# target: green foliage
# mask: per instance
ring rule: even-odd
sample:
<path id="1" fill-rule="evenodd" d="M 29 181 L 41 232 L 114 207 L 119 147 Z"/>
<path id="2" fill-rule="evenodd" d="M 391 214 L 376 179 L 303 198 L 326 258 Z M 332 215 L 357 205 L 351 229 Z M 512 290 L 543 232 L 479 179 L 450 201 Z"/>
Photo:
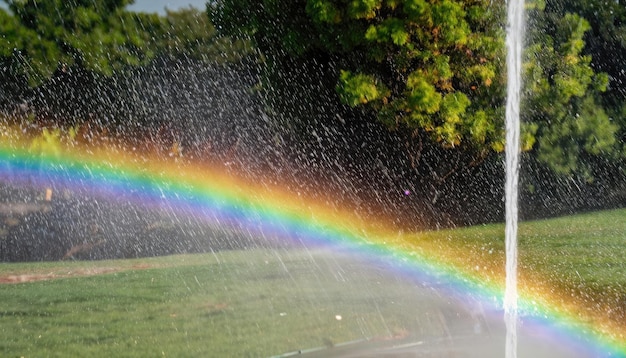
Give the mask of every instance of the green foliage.
<path id="1" fill-rule="evenodd" d="M 36 78 L 48 77 L 55 71 L 62 56 L 61 50 L 54 41 L 40 37 L 35 30 L 22 26 L 18 19 L 0 8 L 0 31 L 1 35 L 0 50 L 0 61 L 5 65 L 6 77 L 26 77 L 33 83 L 37 82 Z M 42 54 L 30 62 L 29 56 L 34 53 Z"/>
<path id="2" fill-rule="evenodd" d="M 310 14 L 315 21 L 322 23 L 337 23 L 341 21 L 341 14 L 335 5 L 328 1 L 319 1 L 317 2 L 307 2 L 306 12 Z"/>
<path id="3" fill-rule="evenodd" d="M 42 133 L 38 136 L 32 139 L 30 145 L 28 149 L 30 153 L 41 155 L 43 157 L 58 157 L 61 155 L 62 147 L 62 134 L 60 129 L 53 129 L 43 128 Z"/>
<path id="4" fill-rule="evenodd" d="M 617 103 L 623 101 L 626 96 L 626 91 L 623 85 L 626 81 L 626 74 L 623 70 L 626 59 L 626 8 L 621 1 L 587 0 L 562 0 L 558 2 L 549 2 L 546 6 L 546 11 L 557 16 L 567 16 L 566 12 L 575 13 L 589 21 L 589 31 L 585 33 L 585 44 L 583 53 L 592 57 L 593 67 L 608 74 L 612 80 L 607 92 L 602 95 L 602 101 L 611 107 L 618 106 Z"/>
<path id="5" fill-rule="evenodd" d="M 121 71 L 146 64 L 157 56 L 185 56 L 212 62 L 236 61 L 247 55 L 251 49 L 247 42 L 216 37 L 216 32 L 205 13 L 191 8 L 175 12 L 170 11 L 163 17 L 153 14 L 128 12 L 125 7 L 133 1 L 126 0 L 91 1 L 87 0 L 64 1 L 60 0 L 35 0 L 13 1 L 3 0 L 8 3 L 12 14 L 0 9 L 0 61 L 9 72 L 1 73 L 7 81 L 25 78 L 32 87 L 48 79 L 57 71 L 66 71 L 69 67 L 77 66 L 97 74 L 108 76 Z"/>
<path id="6" fill-rule="evenodd" d="M 503 107 L 505 97 L 504 50 L 504 1 L 412 0 L 226 0 L 209 3 L 208 16 L 192 9 L 168 13 L 164 16 L 131 13 L 123 10 L 130 0 L 91 1 L 32 0 L 6 1 L 13 14 L 0 9 L 0 61 L 3 82 L 26 80 L 33 86 L 70 66 L 79 66 L 96 73 L 106 75 L 148 62 L 156 56 L 191 57 L 209 62 L 235 61 L 252 52 L 250 38 L 265 56 L 280 66 L 293 66 L 292 58 L 311 62 L 333 73 L 333 87 L 344 105 L 370 112 L 391 129 L 407 131 L 442 147 L 481 153 L 504 150 Z M 601 38 L 619 51 L 626 45 L 626 9 L 596 0 L 565 0 L 567 6 L 589 16 L 595 8 L 605 19 L 595 17 L 591 22 L 578 14 L 565 12 L 552 2 L 537 0 L 527 2 L 529 28 L 525 65 L 522 146 L 559 172 L 569 174 L 584 169 L 578 164 L 584 156 L 615 158 L 625 151 L 619 139 L 626 135 L 619 91 L 611 80 L 620 79 L 624 68 L 609 62 L 614 56 L 601 46 L 585 39 Z M 610 70 L 607 74 L 594 70 L 593 63 L 601 63 L 597 68 Z M 296 82 L 316 77 L 303 74 Z M 219 35 L 238 36 L 236 41 Z M 271 76 L 280 77 L 278 70 Z"/>
<path id="7" fill-rule="evenodd" d="M 355 106 L 377 100 L 384 97 L 388 94 L 388 90 L 383 86 L 377 83 L 376 77 L 360 73 L 358 74 L 354 74 L 348 71 L 342 71 L 340 77 L 338 87 L 337 89 L 341 97 L 343 102 Z"/>
<path id="8" fill-rule="evenodd" d="M 626 73 L 623 68 L 626 61 L 626 8 L 621 1 L 587 0 L 562 0 L 557 2 L 552 1 L 546 3 L 546 12 L 555 18 L 567 16 L 567 12 L 574 13 L 588 21 L 589 31 L 585 32 L 584 39 L 585 43 L 581 53 L 591 59 L 590 66 L 596 71 L 601 72 L 592 78 L 592 85 L 597 93 L 594 97 L 598 107 L 602 107 L 613 123 L 617 128 L 615 135 L 617 140 L 611 152 L 604 152 L 601 156 L 613 161 L 615 166 L 623 167 L 626 159 L 626 123 L 625 114 L 622 110 L 626 97 Z M 621 173 L 626 173 L 623 169 Z"/>
<path id="9" fill-rule="evenodd" d="M 607 75 L 603 73 L 596 74 L 591 65 L 592 57 L 583 53 L 585 43 L 583 38 L 590 28 L 589 23 L 579 15 L 568 13 L 561 17 L 548 13 L 531 9 L 529 16 L 534 19 L 529 36 L 531 43 L 527 49 L 525 68 L 526 77 L 524 102 L 522 113 L 525 122 L 533 125 L 536 138 L 532 138 L 537 143 L 536 154 L 538 159 L 560 173 L 566 175 L 577 173 L 591 178 L 590 157 L 603 157 L 617 159 L 620 151 L 617 139 L 619 127 L 611 121 L 603 108 L 596 99 L 607 88 L 608 80 Z"/>
<path id="10" fill-rule="evenodd" d="M 252 38 L 264 54 L 273 59 L 285 57 L 326 61 L 335 69 L 336 89 L 342 102 L 350 107 L 366 109 L 391 129 L 408 131 L 413 137 L 426 138 L 444 148 L 460 148 L 465 151 L 482 153 L 504 150 L 504 117 L 505 87 L 504 58 L 505 2 L 500 0 L 488 2 L 445 0 L 349 0 L 276 0 L 272 1 L 252 0 L 243 1 L 223 0 L 213 4 L 209 11 L 219 28 L 226 34 Z M 525 79 L 523 101 L 522 147 L 559 172 L 567 175 L 586 170 L 579 163 L 583 157 L 612 157 L 623 151 L 617 139 L 626 132 L 624 126 L 611 122 L 603 109 L 603 94 L 610 85 L 609 76 L 594 69 L 591 62 L 597 59 L 587 53 L 587 38 L 596 26 L 577 14 L 557 11 L 553 1 L 537 0 L 527 2 L 528 32 L 524 69 Z M 592 0 L 565 0 L 589 10 L 596 6 L 604 11 L 613 11 L 608 29 L 619 38 L 622 28 L 615 19 L 624 18 L 624 10 Z M 273 12 L 277 6 L 282 12 Z"/>
<path id="11" fill-rule="evenodd" d="M 175 11 L 167 11 L 165 17 L 155 17 L 151 15 L 136 15 L 140 16 L 151 16 L 151 19 L 141 21 L 143 28 L 142 34 L 146 37 L 147 47 L 153 50 L 157 55 L 175 58 L 183 56 L 210 63 L 236 62 L 249 54 L 251 50 L 249 41 L 233 40 L 223 37 L 218 37 L 215 28 L 205 13 L 192 8 Z M 145 27 L 146 23 L 151 25 L 150 29 Z"/>
<path id="12" fill-rule="evenodd" d="M 122 9 L 131 2 L 127 0 L 113 0 L 104 2 L 47 0 L 43 1 L 30 0 L 20 1 L 6 1 L 15 17 L 12 27 L 18 27 L 20 32 L 7 37 L 14 47 L 12 56 L 16 56 L 22 71 L 33 85 L 49 77 L 55 71 L 76 63 L 92 71 L 108 75 L 121 68 L 142 63 L 150 57 L 150 53 L 140 51 L 145 41 L 137 35 L 138 17 Z M 0 53 L 8 55 L 6 46 Z"/>
<path id="13" fill-rule="evenodd" d="M 586 97 L 577 104 L 578 113 L 574 115 L 566 115 L 557 122 L 544 128 L 539 139 L 538 159 L 549 164 L 558 172 L 564 174 L 569 174 L 573 172 L 580 172 L 584 175 L 590 176 L 589 164 L 579 159 L 585 154 L 596 156 L 613 156 L 616 139 L 615 134 L 618 128 L 610 119 L 603 109 L 598 107 L 593 98 Z"/>
<path id="14" fill-rule="evenodd" d="M 439 112 L 442 96 L 431 82 L 426 79 L 419 70 L 410 74 L 407 80 L 406 86 L 407 90 L 406 100 L 407 102 L 406 109 L 412 113 L 417 115 L 422 114 L 433 114 Z"/>
<path id="15" fill-rule="evenodd" d="M 209 10 L 214 21 L 225 34 L 252 37 L 263 52 L 273 58 L 283 56 L 325 58 L 331 61 L 336 69 L 336 89 L 342 102 L 350 106 L 367 108 L 391 128 L 422 131 L 443 147 L 454 147 L 464 145 L 469 148 L 489 146 L 502 140 L 500 131 L 495 129 L 502 123 L 502 118 L 490 117 L 496 113 L 485 108 L 484 104 L 503 103 L 503 92 L 496 89 L 503 84 L 502 66 L 503 52 L 503 9 L 501 0 L 489 7 L 479 2 L 413 0 L 409 1 L 356 0 L 352 1 L 324 0 L 275 1 L 283 11 L 277 15 L 268 10 L 264 1 L 244 1 L 224 0 L 216 3 Z"/>

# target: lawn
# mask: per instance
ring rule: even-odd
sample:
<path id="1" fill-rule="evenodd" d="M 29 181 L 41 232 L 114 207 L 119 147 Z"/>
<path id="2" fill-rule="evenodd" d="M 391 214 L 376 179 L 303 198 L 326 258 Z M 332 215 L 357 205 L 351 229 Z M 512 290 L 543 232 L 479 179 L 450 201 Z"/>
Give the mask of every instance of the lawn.
<path id="1" fill-rule="evenodd" d="M 133 260 L 0 264 L 0 276 L 6 282 L 33 281 L 0 285 L 0 356 L 30 357 L 189 356 L 268 356 L 362 339 L 401 339 L 407 336 L 440 337 L 451 333 L 442 316 L 451 308 L 441 297 L 380 266 L 342 254 L 330 255 L 322 249 L 255 249 L 243 251 L 227 251 L 205 254 L 172 256 Z M 610 309 L 611 321 L 625 324 L 626 267 L 626 210 L 615 210 L 554 219 L 522 223 L 520 227 L 520 266 L 522 282 L 551 287 L 561 295 L 571 297 L 592 320 Z M 416 246 L 428 248 L 428 252 L 456 251 L 454 263 L 486 274 L 485 279 L 501 280 L 503 257 L 503 225 L 487 225 L 469 228 L 419 233 L 412 240 Z"/>
<path id="2" fill-rule="evenodd" d="M 0 332 L 3 338 L 0 342 L 0 356 L 50 357 L 173 356 L 180 357 L 217 356 L 268 356 L 367 338 L 382 339 L 404 338 L 409 332 L 438 336 L 446 329 L 437 315 L 438 299 L 381 269 L 341 255 L 329 255 L 321 251 L 293 250 L 251 250 L 121 261 L 25 264 L 5 264 L 0 266 L 3 275 L 24 275 L 26 271 L 61 276 L 74 272 L 75 276 L 0 286 Z M 105 274 L 89 274 L 108 270 Z"/>
<path id="3" fill-rule="evenodd" d="M 618 335 L 614 338 L 626 342 L 626 209 L 609 210 L 578 215 L 520 223 L 518 243 L 519 247 L 519 288 L 527 299 L 534 299 L 535 294 L 544 296 L 550 304 L 558 303 L 558 307 L 572 311 L 581 320 L 596 326 L 604 325 L 603 330 Z M 453 230 L 443 230 L 416 234 L 414 240 L 420 246 L 428 247 L 429 252 L 439 253 L 442 260 L 450 261 L 484 279 L 503 282 L 504 272 L 504 230 L 502 225 L 497 224 L 471 227 Z M 449 252 L 445 254 L 436 247 L 446 247 Z"/>

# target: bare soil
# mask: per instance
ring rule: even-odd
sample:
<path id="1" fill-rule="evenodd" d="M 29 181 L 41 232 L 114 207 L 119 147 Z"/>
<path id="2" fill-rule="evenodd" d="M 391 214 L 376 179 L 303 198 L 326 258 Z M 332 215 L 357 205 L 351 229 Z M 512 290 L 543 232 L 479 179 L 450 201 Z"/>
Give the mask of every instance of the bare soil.
<path id="1" fill-rule="evenodd" d="M 102 267 L 76 268 L 69 268 L 66 270 L 57 270 L 54 272 L 42 272 L 38 269 L 33 272 L 13 273 L 6 273 L 0 274 L 0 284 L 13 284 L 67 278 L 76 277 L 91 276 L 114 273 L 122 271 L 146 269 L 153 267 L 147 264 L 135 264 L 137 265 L 130 266 L 110 267 L 112 266 Z"/>

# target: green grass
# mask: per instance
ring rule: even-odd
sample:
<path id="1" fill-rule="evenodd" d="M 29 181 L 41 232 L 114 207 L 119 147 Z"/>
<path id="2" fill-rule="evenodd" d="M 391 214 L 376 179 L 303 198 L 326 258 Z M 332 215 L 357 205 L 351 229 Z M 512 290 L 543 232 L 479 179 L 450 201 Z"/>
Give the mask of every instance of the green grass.
<path id="1" fill-rule="evenodd" d="M 98 268 L 116 268 L 118 272 L 25 283 L 0 285 L 0 357 L 86 357 L 225 356 L 250 357 L 267 356 L 365 338 L 401 336 L 443 336 L 449 328 L 441 317 L 446 303 L 434 294 L 430 295 L 402 278 L 370 264 L 339 255 L 330 256 L 322 251 L 256 249 L 247 251 L 226 251 L 213 254 L 172 256 L 146 259 L 109 261 L 0 264 L 0 276 L 31 273 L 63 275 Z M 569 295 L 577 295 L 583 300 L 589 300 L 590 310 L 613 308 L 615 319 L 624 321 L 626 289 L 626 210 L 617 210 L 525 223 L 520 226 L 520 268 L 523 273 Z M 447 247 L 452 243 L 461 251 L 467 251 L 465 264 L 470 265 L 483 262 L 503 262 L 503 225 L 488 225 L 476 227 L 416 234 L 416 243 Z"/>
<path id="2" fill-rule="evenodd" d="M 613 210 L 589 213 L 552 219 L 524 222 L 520 223 L 518 232 L 519 258 L 519 266 L 521 273 L 533 278 L 542 280 L 561 287 L 576 287 L 592 291 L 604 291 L 610 288 L 626 293 L 626 209 Z M 468 268 L 475 262 L 486 262 L 495 261 L 500 267 L 504 262 L 504 227 L 500 224 L 495 224 L 451 230 L 445 230 L 420 234 L 416 240 L 426 242 L 430 245 L 454 245 L 471 254 L 466 255 Z"/>
<path id="3" fill-rule="evenodd" d="M 159 268 L 121 271 L 116 273 L 0 286 L 0 356 L 50 357 L 171 356 L 180 357 L 217 356 L 267 356 L 365 338 L 401 336 L 410 332 L 425 335 L 442 335 L 445 329 L 432 311 L 441 303 L 404 281 L 376 268 L 345 257 L 331 257 L 321 252 L 252 250 L 223 252 L 218 254 L 178 256 L 152 259 L 69 264 L 69 269 L 76 270 L 90 265 L 107 266 L 119 265 L 131 268 L 135 265 L 151 265 Z M 66 263 L 29 264 L 37 271 L 53 270 L 64 272 L 59 267 Z M 4 272 L 24 272 L 27 264 L 4 264 L 0 269 Z"/>
<path id="4" fill-rule="evenodd" d="M 531 287 L 531 297 L 533 291 L 549 295 L 550 303 L 558 302 L 563 307 L 568 306 L 580 320 L 596 325 L 603 324 L 602 330 L 617 336 L 626 334 L 626 209 L 619 209 L 520 223 L 518 243 L 519 250 L 518 267 L 520 277 L 518 285 L 523 289 Z M 417 234 L 415 240 L 419 244 L 435 247 L 455 246 L 457 253 L 453 256 L 447 255 L 448 259 L 486 279 L 504 280 L 504 226 L 499 224 L 447 230 Z"/>

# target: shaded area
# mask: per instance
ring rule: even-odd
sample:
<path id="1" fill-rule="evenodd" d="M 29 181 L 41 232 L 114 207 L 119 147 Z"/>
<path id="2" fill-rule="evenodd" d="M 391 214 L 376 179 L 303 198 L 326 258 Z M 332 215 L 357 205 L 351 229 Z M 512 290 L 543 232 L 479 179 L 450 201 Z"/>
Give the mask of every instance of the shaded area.
<path id="1" fill-rule="evenodd" d="M 165 201 L 161 207 L 149 209 L 121 201 L 108 201 L 100 198 L 81 195 L 68 190 L 55 191 L 50 201 L 45 201 L 45 189 L 27 189 L 8 186 L 0 186 L 5 202 L 0 204 L 0 261 L 37 261 L 86 259 L 93 260 L 158 256 L 185 253 L 193 253 L 259 247 L 274 247 L 279 243 L 270 237 L 259 239 L 253 237 L 237 226 L 226 227 L 211 222 L 206 218 L 195 218 L 170 209 Z M 7 202 L 7 197 L 14 200 Z M 22 199 L 17 203 L 16 198 Z"/>
<path id="2" fill-rule="evenodd" d="M 221 163 L 226 170 L 251 179 L 282 183 L 295 193 L 304 192 L 310 196 L 333 195 L 335 205 L 376 217 L 383 217 L 400 229 L 415 230 L 502 221 L 504 217 L 503 204 L 504 167 L 502 154 L 492 154 L 477 161 L 455 149 L 445 149 L 428 146 L 426 139 L 388 130 L 369 115 L 355 113 L 339 103 L 330 81 L 334 80 L 334 69 L 309 63 L 294 64 L 287 73 L 281 73 L 280 88 L 261 90 L 262 73 L 272 71 L 261 64 L 246 61 L 235 65 L 210 65 L 191 59 L 165 59 L 161 58 L 138 70 L 106 80 L 74 68 L 62 73 L 37 89 L 12 115 L 19 116 L 34 115 L 34 122 L 27 122 L 28 131 L 51 126 L 78 126 L 80 139 L 107 146 L 106 138 L 122 138 L 139 151 L 173 157 L 181 155 L 191 160 Z M 521 219 L 528 219 L 625 206 L 626 188 L 620 163 L 596 163 L 593 182 L 584 176 L 559 176 L 527 154 L 521 172 Z"/>

